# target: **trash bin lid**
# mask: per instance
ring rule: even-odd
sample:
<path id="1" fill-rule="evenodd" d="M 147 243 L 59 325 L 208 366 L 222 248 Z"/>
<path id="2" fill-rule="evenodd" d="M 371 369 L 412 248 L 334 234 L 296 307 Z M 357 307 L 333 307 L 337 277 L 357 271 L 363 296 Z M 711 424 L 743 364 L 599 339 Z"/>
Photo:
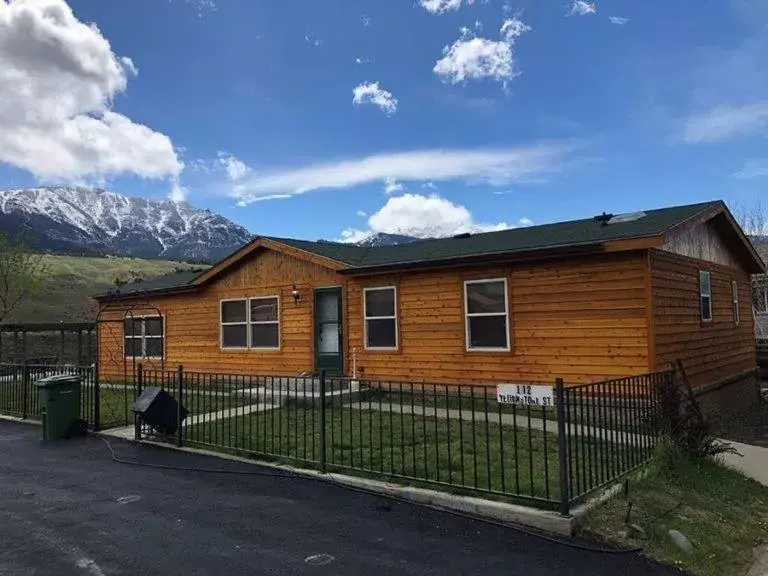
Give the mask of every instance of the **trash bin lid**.
<path id="1" fill-rule="evenodd" d="M 46 377 L 41 379 L 36 382 L 36 386 L 42 388 L 52 388 L 66 385 L 77 384 L 81 382 L 82 376 L 75 374 L 60 374 Z"/>

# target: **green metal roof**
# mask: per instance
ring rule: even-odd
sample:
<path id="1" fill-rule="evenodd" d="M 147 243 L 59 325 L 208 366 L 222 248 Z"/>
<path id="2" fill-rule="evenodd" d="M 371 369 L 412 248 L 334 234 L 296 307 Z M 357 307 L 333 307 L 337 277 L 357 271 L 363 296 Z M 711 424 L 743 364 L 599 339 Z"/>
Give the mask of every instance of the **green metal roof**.
<path id="1" fill-rule="evenodd" d="M 137 295 L 148 292 L 164 291 L 174 289 L 181 289 L 188 286 L 191 287 L 193 280 L 203 272 L 200 270 L 188 270 L 174 273 L 139 282 L 130 283 L 110 290 L 106 293 L 99 294 L 93 297 L 107 299 L 110 297 L 117 297 L 131 295 Z"/>
<path id="2" fill-rule="evenodd" d="M 355 268 L 375 267 L 420 262 L 440 261 L 448 259 L 495 254 L 509 254 L 546 249 L 572 247 L 608 241 L 658 235 L 700 213 L 715 206 L 717 201 L 645 211 L 645 215 L 634 221 L 602 225 L 593 218 L 493 232 L 475 234 L 463 237 L 423 240 L 401 245 L 377 247 L 360 247 L 347 244 L 321 241 L 315 242 L 282 238 L 269 238 L 298 249 L 335 260 Z"/>
<path id="3" fill-rule="evenodd" d="M 477 257 L 487 255 L 525 253 L 539 250 L 576 248 L 610 241 L 659 235 L 697 215 L 720 204 L 716 201 L 644 211 L 642 216 L 631 221 L 603 225 L 593 218 L 449 238 L 422 240 L 394 246 L 366 247 L 327 241 L 311 241 L 273 237 L 263 237 L 343 264 L 351 271 L 416 263 L 438 263 L 446 260 Z M 124 296 L 143 293 L 191 288 L 193 281 L 202 271 L 185 271 L 122 287 L 99 297 Z"/>

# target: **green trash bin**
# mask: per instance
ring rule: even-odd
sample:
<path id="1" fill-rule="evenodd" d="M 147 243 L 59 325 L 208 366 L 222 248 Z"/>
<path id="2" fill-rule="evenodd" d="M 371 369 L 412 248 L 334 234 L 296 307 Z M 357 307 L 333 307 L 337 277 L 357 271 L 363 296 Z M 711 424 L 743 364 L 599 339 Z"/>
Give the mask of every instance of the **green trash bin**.
<path id="1" fill-rule="evenodd" d="M 43 440 L 50 440 L 61 439 L 69 437 L 77 426 L 80 416 L 80 398 L 82 377 L 78 375 L 56 375 L 40 379 L 36 384 L 39 394 L 43 428 Z"/>

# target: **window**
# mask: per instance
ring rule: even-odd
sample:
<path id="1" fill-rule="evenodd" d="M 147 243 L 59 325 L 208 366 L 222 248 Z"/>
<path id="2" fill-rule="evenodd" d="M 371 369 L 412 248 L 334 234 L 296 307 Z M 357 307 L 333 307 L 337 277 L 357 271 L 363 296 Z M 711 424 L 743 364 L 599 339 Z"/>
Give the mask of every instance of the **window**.
<path id="1" fill-rule="evenodd" d="M 235 349 L 279 349 L 279 299 L 275 296 L 236 300 L 226 300 L 221 302 L 221 347 Z"/>
<path id="2" fill-rule="evenodd" d="M 699 270 L 700 298 L 700 308 L 701 320 L 704 322 L 712 322 L 712 309 L 711 286 L 711 276 L 709 271 Z"/>
<path id="3" fill-rule="evenodd" d="M 279 299 L 276 297 L 254 298 L 250 298 L 250 323 L 251 337 L 250 348 L 279 348 Z"/>
<path id="4" fill-rule="evenodd" d="M 467 350 L 509 350 L 507 283 L 506 278 L 489 280 L 469 281 L 465 282 L 465 318 L 466 346 Z"/>
<path id="5" fill-rule="evenodd" d="M 738 286 L 737 281 L 733 280 L 732 283 L 732 290 L 733 312 L 733 318 L 734 324 L 738 326 L 740 322 L 739 307 L 739 303 Z"/>
<path id="6" fill-rule="evenodd" d="M 162 317 L 137 317 L 131 318 L 129 317 L 124 319 L 124 344 L 125 356 L 128 358 L 162 358 L 164 347 L 164 329 Z"/>
<path id="7" fill-rule="evenodd" d="M 248 348 L 248 340 L 247 307 L 247 300 L 243 300 L 221 301 L 221 344 L 222 348 Z"/>
<path id="8" fill-rule="evenodd" d="M 364 288 L 365 344 L 365 349 L 378 349 L 393 350 L 397 348 L 396 287 L 391 287 Z"/>

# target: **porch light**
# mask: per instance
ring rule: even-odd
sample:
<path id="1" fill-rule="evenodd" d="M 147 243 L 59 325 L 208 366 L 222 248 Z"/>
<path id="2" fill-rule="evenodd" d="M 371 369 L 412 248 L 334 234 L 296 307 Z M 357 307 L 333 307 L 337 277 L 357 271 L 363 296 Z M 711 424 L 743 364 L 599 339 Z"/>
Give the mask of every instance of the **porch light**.
<path id="1" fill-rule="evenodd" d="M 300 301 L 301 297 L 300 293 L 296 286 L 297 285 L 293 285 L 292 290 L 292 294 L 294 301 L 295 305 L 298 305 Z"/>

